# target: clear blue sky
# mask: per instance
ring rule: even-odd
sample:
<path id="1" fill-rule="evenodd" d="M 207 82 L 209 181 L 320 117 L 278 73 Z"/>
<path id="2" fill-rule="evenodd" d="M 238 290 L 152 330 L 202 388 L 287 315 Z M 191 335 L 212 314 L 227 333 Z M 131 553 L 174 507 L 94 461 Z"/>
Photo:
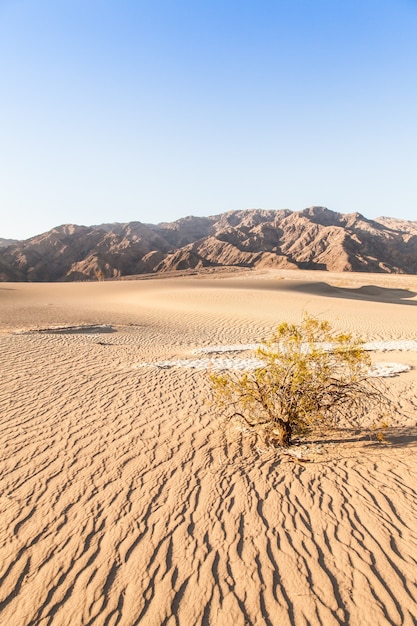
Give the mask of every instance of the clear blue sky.
<path id="1" fill-rule="evenodd" d="M 318 204 L 343 213 L 358 211 L 371 218 L 383 215 L 417 220 L 417 0 L 0 0 L 0 237 L 26 238 L 62 223 L 93 224 L 110 221 L 166 222 L 188 215 L 210 215 L 233 209 L 257 208 L 298 210 Z"/>

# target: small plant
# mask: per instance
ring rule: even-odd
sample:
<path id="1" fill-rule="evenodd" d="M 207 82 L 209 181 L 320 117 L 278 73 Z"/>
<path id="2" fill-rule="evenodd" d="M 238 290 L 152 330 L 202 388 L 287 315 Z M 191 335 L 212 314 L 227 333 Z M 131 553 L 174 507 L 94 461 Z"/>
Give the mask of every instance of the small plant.
<path id="1" fill-rule="evenodd" d="M 261 364 L 255 370 L 238 373 L 210 373 L 214 401 L 228 419 L 238 418 L 264 438 L 268 445 L 288 447 L 294 436 L 337 427 L 359 427 L 368 411 L 374 408 L 379 410 L 387 405 L 385 397 L 374 379 L 369 376 L 370 358 L 363 348 L 363 343 L 349 334 L 334 332 L 327 321 L 320 321 L 306 314 L 300 325 L 281 323 L 272 337 L 256 350 Z"/>

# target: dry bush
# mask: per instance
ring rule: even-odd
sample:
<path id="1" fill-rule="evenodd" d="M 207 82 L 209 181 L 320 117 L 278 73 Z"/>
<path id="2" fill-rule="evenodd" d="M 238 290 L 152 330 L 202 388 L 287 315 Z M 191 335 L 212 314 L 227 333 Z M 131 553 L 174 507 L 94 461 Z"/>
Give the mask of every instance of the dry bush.
<path id="1" fill-rule="evenodd" d="M 362 341 L 355 339 L 352 335 L 334 332 L 327 321 L 320 321 L 306 314 L 300 325 L 281 323 L 270 340 L 263 342 L 257 352 L 261 365 L 254 370 L 242 373 L 228 372 L 210 374 L 214 402 L 227 419 L 240 418 L 247 427 L 262 435 L 269 445 L 286 447 L 291 445 L 292 436 L 342 427 L 360 427 L 365 416 L 372 410 L 380 415 L 381 419 L 386 416 L 387 401 L 379 382 L 369 376 L 370 357 L 364 350 Z"/>

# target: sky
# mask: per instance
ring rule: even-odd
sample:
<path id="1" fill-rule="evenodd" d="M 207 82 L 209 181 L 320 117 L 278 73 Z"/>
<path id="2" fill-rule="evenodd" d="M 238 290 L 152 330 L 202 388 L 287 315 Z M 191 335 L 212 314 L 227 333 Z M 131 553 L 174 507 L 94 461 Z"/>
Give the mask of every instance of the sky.
<path id="1" fill-rule="evenodd" d="M 371 219 L 382 215 L 417 221 L 417 0 L 0 0 L 0 237 L 24 239 L 64 223 L 91 224 L 133 221 L 157 223 L 191 215 L 213 215 L 226 211 L 252 208 L 301 210 L 315 204 L 342 213 L 359 212 Z"/>

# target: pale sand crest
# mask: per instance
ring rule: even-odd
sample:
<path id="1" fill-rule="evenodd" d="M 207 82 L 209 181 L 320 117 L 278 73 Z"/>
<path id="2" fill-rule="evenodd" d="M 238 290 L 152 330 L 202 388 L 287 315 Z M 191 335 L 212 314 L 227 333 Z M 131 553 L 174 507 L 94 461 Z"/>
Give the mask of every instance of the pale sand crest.
<path id="1" fill-rule="evenodd" d="M 368 341 L 417 341 L 417 277 L 296 272 L 248 272 L 233 278 L 186 278 L 82 284 L 1 284 L 0 289 L 1 336 L 0 495 L 0 623 L 8 626 L 41 625 L 221 625 L 413 625 L 417 619 L 417 430 L 417 352 L 409 351 L 372 352 L 375 360 L 411 365 L 411 370 L 387 380 L 397 405 L 386 446 L 362 435 L 326 437 L 287 454 L 263 449 L 262 442 L 234 428 L 222 430 L 210 404 L 207 374 L 203 369 L 140 367 L 143 363 L 194 358 L 201 348 L 255 343 L 267 337 L 279 321 L 300 321 L 304 310 L 329 320 L 342 330 L 354 331 Z"/>

